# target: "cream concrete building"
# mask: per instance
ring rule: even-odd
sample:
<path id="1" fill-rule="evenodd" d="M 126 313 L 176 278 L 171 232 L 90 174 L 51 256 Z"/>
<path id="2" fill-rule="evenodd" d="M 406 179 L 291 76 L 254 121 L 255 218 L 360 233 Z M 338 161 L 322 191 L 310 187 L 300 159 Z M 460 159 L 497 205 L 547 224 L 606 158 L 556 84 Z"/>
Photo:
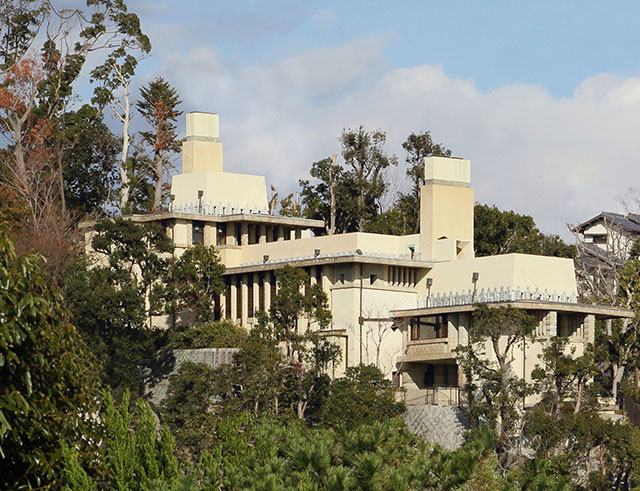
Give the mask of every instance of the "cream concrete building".
<path id="1" fill-rule="evenodd" d="M 428 392 L 438 389 L 434 402 L 457 402 L 457 388 L 462 383 L 452 348 L 466 341 L 466 329 L 474 302 L 504 302 L 536 312 L 540 317 L 540 330 L 546 336 L 568 333 L 579 347 L 593 340 L 593 316 L 628 315 L 616 310 L 577 305 L 575 276 L 572 260 L 515 254 L 475 259 L 473 243 L 474 194 L 471 185 L 471 163 L 465 159 L 432 157 L 425 159 L 425 183 L 421 191 L 421 234 L 396 236 L 362 233 L 323 235 L 323 221 L 269 215 L 264 177 L 225 172 L 218 115 L 205 113 L 187 114 L 187 133 L 183 148 L 183 173 L 173 177 L 171 211 L 131 217 L 136 222 L 159 222 L 174 241 L 177 254 L 194 244 L 216 245 L 225 266 L 226 292 L 216 300 L 215 317 L 230 319 L 251 329 L 257 311 L 267 311 L 277 290 L 276 271 L 286 265 L 302 268 L 309 274 L 309 284 L 320 284 L 329 297 L 333 324 L 323 332 L 343 349 L 343 359 L 333 372 L 339 376 L 347 366 L 373 363 L 408 389 L 409 399 L 424 401 Z M 525 349 L 521 371 L 529 378 L 539 346 Z M 456 393 L 455 397 L 441 395 L 446 392 Z"/>

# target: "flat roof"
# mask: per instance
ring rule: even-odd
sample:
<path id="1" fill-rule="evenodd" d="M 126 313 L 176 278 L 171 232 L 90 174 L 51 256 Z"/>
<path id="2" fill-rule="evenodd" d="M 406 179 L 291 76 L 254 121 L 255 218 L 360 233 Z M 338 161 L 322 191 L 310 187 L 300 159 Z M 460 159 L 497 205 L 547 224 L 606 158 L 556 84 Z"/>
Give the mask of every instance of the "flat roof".
<path id="1" fill-rule="evenodd" d="M 323 220 L 312 219 L 255 213 L 248 214 L 242 213 L 220 215 L 174 212 L 166 212 L 143 214 L 135 214 L 121 217 L 128 218 L 135 222 L 144 223 L 172 219 L 177 219 L 192 220 L 217 223 L 236 222 L 250 222 L 296 226 L 310 228 L 324 228 L 325 225 Z M 95 225 L 96 220 L 88 220 L 80 223 L 80 228 L 86 228 Z"/>
<path id="2" fill-rule="evenodd" d="M 333 255 L 322 255 L 315 257 L 289 258 L 284 258 L 272 260 L 262 263 L 247 264 L 234 267 L 227 267 L 224 274 L 227 275 L 253 272 L 266 271 L 283 268 L 289 265 L 293 265 L 297 267 L 303 267 L 330 264 L 359 263 L 366 264 L 377 264 L 397 266 L 417 268 L 431 268 L 434 263 L 427 261 L 415 260 L 381 256 L 377 255 L 355 254 Z"/>
<path id="3" fill-rule="evenodd" d="M 601 319 L 626 318 L 634 318 L 635 314 L 631 310 L 619 307 L 602 305 L 571 303 L 531 300 L 519 300 L 517 301 L 491 302 L 486 304 L 489 308 L 505 307 L 509 307 L 526 310 L 537 310 L 581 313 L 595 316 Z M 468 304 L 464 305 L 446 306 L 439 307 L 393 310 L 390 313 L 390 317 L 397 319 L 419 316 L 466 312 L 471 312 L 477 308 L 477 304 Z"/>

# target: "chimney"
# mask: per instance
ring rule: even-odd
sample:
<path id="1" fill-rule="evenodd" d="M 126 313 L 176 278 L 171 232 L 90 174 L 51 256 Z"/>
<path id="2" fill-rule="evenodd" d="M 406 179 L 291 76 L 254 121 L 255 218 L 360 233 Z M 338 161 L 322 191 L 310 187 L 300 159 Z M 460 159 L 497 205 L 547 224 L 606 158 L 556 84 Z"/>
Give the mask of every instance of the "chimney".
<path id="1" fill-rule="evenodd" d="M 473 243 L 474 225 L 474 193 L 470 185 L 470 160 L 456 158 L 430 157 L 424 159 L 425 185 L 421 186 L 420 203 L 420 234 L 421 258 L 429 260 L 452 260 L 474 257 Z"/>
<path id="2" fill-rule="evenodd" d="M 187 173 L 215 171 L 223 172 L 223 147 L 219 137 L 219 116 L 213 113 L 195 112 L 186 113 L 186 138 L 182 145 L 183 155 L 183 166 L 182 170 L 183 174 Z"/>

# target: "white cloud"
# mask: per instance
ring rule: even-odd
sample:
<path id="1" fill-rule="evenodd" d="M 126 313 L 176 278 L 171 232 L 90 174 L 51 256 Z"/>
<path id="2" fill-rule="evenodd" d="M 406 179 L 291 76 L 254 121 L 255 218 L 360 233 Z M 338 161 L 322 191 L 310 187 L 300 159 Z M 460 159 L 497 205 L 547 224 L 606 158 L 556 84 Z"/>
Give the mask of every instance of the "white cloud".
<path id="1" fill-rule="evenodd" d="M 616 197 L 637 184 L 640 172 L 637 159 L 640 154 L 640 78 L 623 78 L 608 74 L 597 74 L 583 81 L 569 98 L 552 97 L 542 88 L 525 84 L 513 84 L 486 92 L 479 90 L 472 81 L 451 78 L 438 66 L 425 65 L 395 69 L 385 68 L 383 53 L 385 37 L 368 37 L 334 47 L 304 52 L 273 64 L 238 67 L 225 63 L 213 49 L 206 48 L 170 55 L 165 60 L 165 72 L 178 86 L 187 108 L 220 112 L 222 137 L 225 144 L 225 165 L 228 170 L 264 174 L 283 189 L 293 189 L 298 178 L 306 176 L 310 163 L 336 151 L 340 129 L 360 125 L 388 131 L 388 149 L 403 157 L 401 143 L 411 131 L 430 130 L 435 138 L 453 149 L 455 154 L 472 160 L 473 181 L 477 200 L 533 215 L 546 231 L 566 234 L 564 223 L 580 221 L 604 209 L 617 209 Z"/>

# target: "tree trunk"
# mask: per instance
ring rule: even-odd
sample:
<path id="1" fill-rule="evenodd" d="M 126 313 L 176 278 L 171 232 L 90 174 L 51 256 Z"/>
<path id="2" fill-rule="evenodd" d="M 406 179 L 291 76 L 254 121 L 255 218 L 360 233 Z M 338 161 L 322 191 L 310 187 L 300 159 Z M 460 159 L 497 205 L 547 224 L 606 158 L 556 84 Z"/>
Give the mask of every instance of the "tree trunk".
<path id="1" fill-rule="evenodd" d="M 619 385 L 623 378 L 625 369 L 624 365 L 619 365 L 615 362 L 612 366 L 613 373 L 612 388 L 612 395 L 615 403 L 617 404 L 618 396 L 618 391 Z"/>
<path id="2" fill-rule="evenodd" d="M 337 157 L 334 153 L 331 158 L 331 166 L 329 174 L 330 202 L 330 224 L 328 232 L 329 236 L 335 234 L 336 226 L 336 210 L 335 187 L 335 181 L 334 168 Z"/>
<path id="3" fill-rule="evenodd" d="M 156 153 L 154 160 L 154 169 L 156 176 L 154 184 L 154 202 L 153 209 L 156 211 L 161 209 L 162 203 L 162 195 L 163 173 L 163 159 L 161 153 Z"/>
<path id="4" fill-rule="evenodd" d="M 128 152 L 130 141 L 129 133 L 130 115 L 129 86 L 128 82 L 123 82 L 123 91 L 124 105 L 121 119 L 123 124 L 122 137 L 122 146 L 120 172 L 121 185 L 120 200 L 120 208 L 121 214 L 125 214 L 127 210 L 129 202 L 130 186 L 128 168 L 127 170 Z"/>

